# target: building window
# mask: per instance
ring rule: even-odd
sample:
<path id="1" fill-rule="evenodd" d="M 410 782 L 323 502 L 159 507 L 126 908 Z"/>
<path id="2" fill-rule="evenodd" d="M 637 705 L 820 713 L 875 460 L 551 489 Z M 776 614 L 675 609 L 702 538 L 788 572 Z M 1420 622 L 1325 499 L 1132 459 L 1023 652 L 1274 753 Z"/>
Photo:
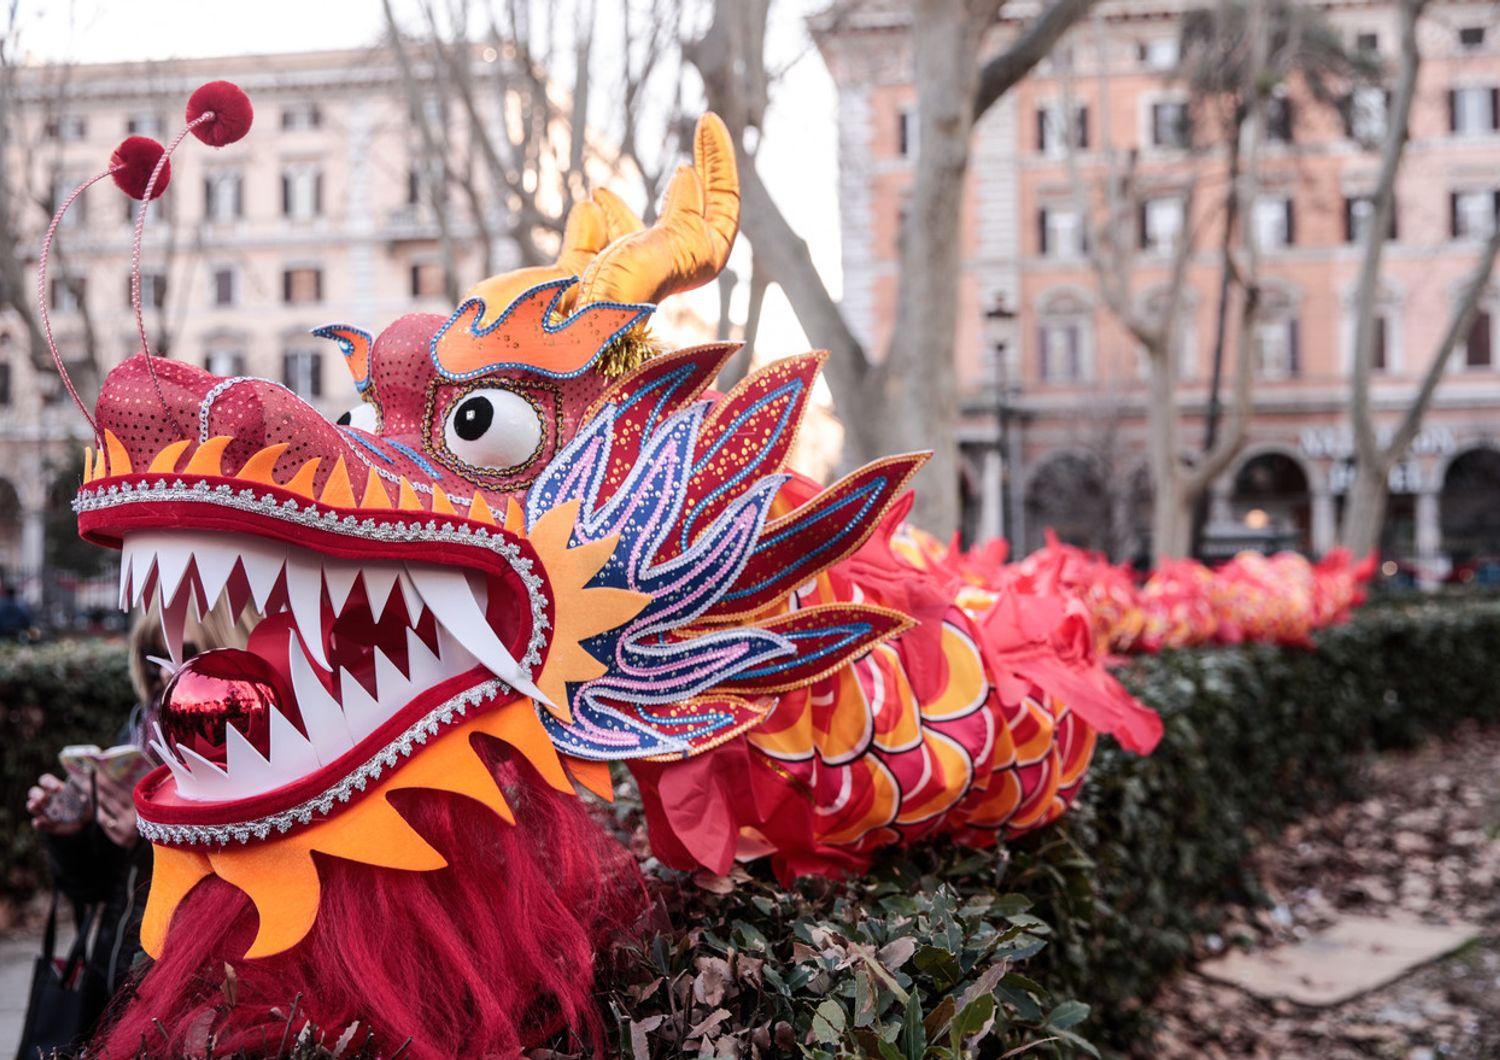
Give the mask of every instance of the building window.
<path id="1" fill-rule="evenodd" d="M 163 308 L 165 304 L 167 281 L 165 274 L 160 272 L 146 272 L 142 271 L 140 279 L 141 305 L 145 308 Z M 127 308 L 133 306 L 133 278 L 127 275 L 125 285 L 125 304 Z"/>
<path id="2" fill-rule="evenodd" d="M 154 112 L 138 112 L 130 115 L 127 120 L 127 134 L 159 138 L 162 133 L 162 124 L 160 115 Z"/>
<path id="3" fill-rule="evenodd" d="M 1475 49 L 1483 46 L 1486 36 L 1486 30 L 1484 26 L 1465 26 L 1459 28 L 1458 35 L 1460 47 L 1467 49 Z"/>
<path id="4" fill-rule="evenodd" d="M 1147 199 L 1141 205 L 1139 222 L 1141 250 L 1154 253 L 1171 253 L 1175 248 L 1184 231 L 1184 200 L 1176 195 Z"/>
<path id="5" fill-rule="evenodd" d="M 322 173 L 318 168 L 310 166 L 294 166 L 282 174 L 282 212 L 285 217 L 297 220 L 311 219 L 322 214 L 322 196 L 323 184 Z"/>
<path id="6" fill-rule="evenodd" d="M 1365 195 L 1358 196 L 1346 196 L 1344 202 L 1344 218 L 1345 242 L 1352 244 L 1363 244 L 1375 211 L 1372 196 Z M 1395 241 L 1397 237 L 1397 216 L 1399 211 L 1393 201 L 1386 236 L 1387 241 Z"/>
<path id="7" fill-rule="evenodd" d="M 410 293 L 412 297 L 443 297 L 445 293 L 445 276 L 443 267 L 440 263 L 425 262 L 410 265 Z"/>
<path id="8" fill-rule="evenodd" d="M 305 399 L 314 399 L 322 397 L 322 356 L 320 351 L 301 349 L 287 351 L 283 356 L 283 383 L 296 394 Z"/>
<path id="9" fill-rule="evenodd" d="M 84 140 L 87 135 L 87 121 L 82 115 L 63 115 L 48 122 L 46 126 L 46 134 L 48 138 L 64 142 L 78 142 Z"/>
<path id="10" fill-rule="evenodd" d="M 1360 54 L 1366 56 L 1375 56 L 1379 54 L 1380 48 L 1380 38 L 1378 33 L 1373 31 L 1363 31 L 1356 34 L 1355 39 L 1355 50 Z"/>
<path id="11" fill-rule="evenodd" d="M 296 131 L 316 129 L 321 125 L 321 113 L 319 107 L 314 103 L 309 102 L 284 107 L 281 113 L 281 128 L 285 131 Z"/>
<path id="12" fill-rule="evenodd" d="M 207 175 L 204 180 L 205 216 L 207 220 L 217 223 L 229 223 L 239 220 L 243 215 L 242 188 L 242 176 L 236 172 L 220 172 Z"/>
<path id="13" fill-rule="evenodd" d="M 1291 246 L 1295 241 L 1293 200 L 1287 196 L 1262 196 L 1255 201 L 1252 211 L 1252 223 L 1258 245 L 1263 251 Z"/>
<path id="14" fill-rule="evenodd" d="M 1500 215 L 1500 190 L 1470 190 L 1450 193 L 1450 234 L 1455 238 L 1485 239 L 1489 237 L 1493 230 L 1497 215 Z"/>
<path id="15" fill-rule="evenodd" d="M 240 377 L 246 375 L 246 359 L 244 353 L 234 348 L 212 348 L 205 354 L 204 363 L 205 369 L 214 375 L 225 378 Z"/>
<path id="16" fill-rule="evenodd" d="M 914 108 L 902 108 L 898 114 L 898 154 L 902 157 L 915 157 L 918 151 L 918 117 Z"/>
<path id="17" fill-rule="evenodd" d="M 1463 365 L 1469 369 L 1487 369 L 1493 367 L 1492 318 L 1487 310 L 1479 310 L 1475 315 L 1466 340 Z"/>
<path id="18" fill-rule="evenodd" d="M 322 301 L 322 276 L 321 269 L 314 267 L 300 267 L 283 270 L 283 301 L 288 304 L 312 304 Z"/>
<path id="19" fill-rule="evenodd" d="M 130 226 L 135 225 L 142 204 L 137 200 L 123 196 L 121 204 L 123 221 Z M 149 227 L 161 221 L 163 208 L 163 199 L 158 197 L 146 204 L 146 223 Z M 81 199 L 75 203 L 74 210 L 85 200 Z"/>
<path id="20" fill-rule="evenodd" d="M 1478 135 L 1498 130 L 1496 111 L 1500 111 L 1499 88 L 1468 86 L 1449 90 L 1448 94 L 1450 131 L 1458 136 Z"/>
<path id="21" fill-rule="evenodd" d="M 1162 148 L 1186 148 L 1190 142 L 1190 123 L 1187 103 L 1182 101 L 1161 101 L 1150 104 L 1150 142 L 1152 146 Z"/>
<path id="22" fill-rule="evenodd" d="M 50 282 L 50 294 L 49 299 L 52 312 L 79 312 L 86 297 L 86 279 L 80 276 L 54 277 Z"/>
<path id="23" fill-rule="evenodd" d="M 1388 90 L 1375 86 L 1363 86 L 1355 89 L 1347 98 L 1344 105 L 1346 133 L 1352 139 L 1364 145 L 1373 145 L 1383 140 L 1386 134 L 1390 97 Z"/>
<path id="24" fill-rule="evenodd" d="M 1373 323 L 1373 344 L 1371 360 L 1372 370 L 1376 372 L 1386 372 L 1389 368 L 1388 345 L 1388 319 L 1384 314 L 1375 316 Z"/>
<path id="25" fill-rule="evenodd" d="M 1073 320 L 1042 324 L 1040 332 L 1040 370 L 1042 380 L 1048 382 L 1083 382 L 1082 325 L 1080 321 Z"/>
<path id="26" fill-rule="evenodd" d="M 1037 143 L 1039 152 L 1054 157 L 1060 157 L 1065 153 L 1068 136 L 1066 113 L 1060 103 L 1053 103 L 1039 107 L 1037 111 Z M 1086 105 L 1076 105 L 1073 110 L 1072 131 L 1073 145 L 1080 149 L 1087 149 L 1089 143 L 1088 130 L 1088 109 Z"/>
<path id="27" fill-rule="evenodd" d="M 1268 101 L 1265 115 L 1266 133 L 1269 143 L 1292 144 L 1293 138 L 1294 104 L 1288 97 L 1274 97 Z"/>
<path id="28" fill-rule="evenodd" d="M 221 307 L 234 305 L 236 301 L 237 276 L 236 270 L 231 267 L 221 267 L 214 270 L 212 276 L 212 305 Z"/>
<path id="29" fill-rule="evenodd" d="M 1263 321 L 1256 325 L 1254 345 L 1256 375 L 1263 380 L 1282 380 L 1296 377 L 1300 370 L 1298 322 L 1296 318 L 1288 317 Z"/>
<path id="30" fill-rule="evenodd" d="M 1064 294 L 1055 296 L 1042 307 L 1038 332 L 1038 373 L 1041 381 L 1067 384 L 1087 381 L 1092 376 L 1090 350 L 1091 320 L 1089 307 L 1079 297 Z"/>
<path id="31" fill-rule="evenodd" d="M 1164 71 L 1174 70 L 1178 66 L 1180 55 L 1179 40 L 1175 37 L 1164 37 L 1142 42 L 1138 46 L 1138 57 L 1141 64 L 1153 70 Z"/>
<path id="32" fill-rule="evenodd" d="M 1038 235 L 1040 255 L 1046 257 L 1071 258 L 1081 257 L 1087 250 L 1086 233 L 1079 211 L 1071 208 L 1045 207 L 1039 211 Z"/>
<path id="33" fill-rule="evenodd" d="M 12 366 L 9 360 L 0 361 L 0 407 L 10 407 L 12 403 Z"/>

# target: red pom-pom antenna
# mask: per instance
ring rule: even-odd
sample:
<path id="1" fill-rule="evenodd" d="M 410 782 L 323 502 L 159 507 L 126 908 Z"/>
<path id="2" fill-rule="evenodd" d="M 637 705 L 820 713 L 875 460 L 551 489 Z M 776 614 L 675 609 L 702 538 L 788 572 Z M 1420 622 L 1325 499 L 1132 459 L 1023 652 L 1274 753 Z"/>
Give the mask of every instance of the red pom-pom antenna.
<path id="1" fill-rule="evenodd" d="M 137 200 L 144 199 L 152 173 L 165 151 L 162 145 L 152 138 L 141 136 L 130 136 L 118 146 L 111 157 L 110 166 L 115 184 L 130 197 Z M 159 198 L 167 188 L 170 180 L 171 169 L 169 160 L 163 166 L 151 191 L 152 199 Z"/>
<path id="2" fill-rule="evenodd" d="M 189 99 L 185 113 L 186 121 L 192 123 L 209 111 L 214 115 L 211 119 L 193 127 L 193 134 L 201 141 L 215 147 L 221 147 L 242 139 L 250 129 L 253 119 L 253 107 L 246 93 L 233 83 L 221 80 L 208 83 L 197 89 Z"/>

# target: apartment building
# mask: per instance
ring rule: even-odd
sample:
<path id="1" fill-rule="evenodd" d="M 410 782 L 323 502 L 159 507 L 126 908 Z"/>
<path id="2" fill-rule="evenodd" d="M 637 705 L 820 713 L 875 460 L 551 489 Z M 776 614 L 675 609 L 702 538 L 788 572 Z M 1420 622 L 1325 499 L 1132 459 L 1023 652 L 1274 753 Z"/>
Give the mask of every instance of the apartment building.
<path id="1" fill-rule="evenodd" d="M 1029 549 L 1049 524 L 1074 540 L 1132 559 L 1149 550 L 1144 361 L 1137 343 L 1103 301 L 1084 243 L 1099 218 L 1080 188 L 1097 189 L 1123 158 L 1133 158 L 1140 197 L 1121 237 L 1132 243 L 1131 296 L 1145 313 L 1165 304 L 1172 248 L 1192 237 L 1176 345 L 1185 444 L 1201 442 L 1216 338 L 1220 233 L 1227 150 L 1191 125 L 1178 52 L 1183 15 L 1198 4 L 1169 0 L 1106 1 L 979 123 L 966 197 L 958 359 L 966 412 L 963 440 L 970 534 L 1002 533 Z M 1210 533 L 1225 548 L 1264 542 L 1320 553 L 1331 547 L 1352 472 L 1348 388 L 1360 247 L 1386 122 L 1387 91 L 1373 84 L 1326 105 L 1294 81 L 1268 112 L 1257 199 L 1244 215 L 1263 250 L 1263 309 L 1253 337 L 1254 397 L 1248 444 L 1212 490 Z M 1390 432 L 1409 401 L 1500 208 L 1500 15 L 1490 3 L 1437 2 L 1421 24 L 1422 63 L 1407 157 L 1397 189 L 1397 218 L 1380 279 L 1373 395 L 1379 428 Z M 892 326 L 902 200 L 912 176 L 914 105 L 906 6 L 876 3 L 816 29 L 819 44 L 838 85 L 846 309 L 877 348 Z M 1433 579 L 1500 548 L 1500 301 L 1498 282 L 1457 354 L 1412 452 L 1393 472 L 1385 550 Z M 1319 3 L 1348 48 L 1396 64 L 1397 12 L 1388 1 Z M 996 50 L 1019 30 L 1006 22 L 992 30 Z M 1188 184 L 1194 183 L 1193 216 L 1185 216 Z"/>
<path id="2" fill-rule="evenodd" d="M 9 165 L 25 236 L 11 252 L 25 259 L 34 286 L 36 252 L 53 204 L 106 164 L 115 145 L 133 133 L 168 141 L 181 127 L 186 99 L 203 82 L 224 77 L 243 86 L 255 103 L 255 127 L 247 139 L 216 151 L 190 139 L 173 155 L 171 187 L 151 209 L 143 251 L 142 299 L 149 333 L 159 351 L 224 375 L 252 374 L 279 381 L 335 415 L 357 399 L 337 349 L 309 332 L 326 323 L 347 323 L 375 330 L 407 311 L 448 313 L 442 235 L 425 183 L 435 178 L 412 115 L 412 101 L 392 55 L 383 51 L 338 51 L 142 64 L 22 67 L 17 72 Z M 0 574 L 20 578 L 33 598 L 43 561 L 49 497 L 70 498 L 87 428 L 50 370 L 34 370 L 20 320 L 0 314 Z M 105 182 L 77 201 L 59 230 L 47 294 L 60 351 L 96 387 L 90 360 L 103 372 L 140 349 L 130 297 L 131 242 L 137 205 Z M 482 244 L 465 210 L 452 210 L 446 225 L 459 290 L 481 277 Z M 495 270 L 517 264 L 514 245 L 498 239 L 490 249 Z M 487 231 L 504 232 L 505 204 L 494 195 Z"/>

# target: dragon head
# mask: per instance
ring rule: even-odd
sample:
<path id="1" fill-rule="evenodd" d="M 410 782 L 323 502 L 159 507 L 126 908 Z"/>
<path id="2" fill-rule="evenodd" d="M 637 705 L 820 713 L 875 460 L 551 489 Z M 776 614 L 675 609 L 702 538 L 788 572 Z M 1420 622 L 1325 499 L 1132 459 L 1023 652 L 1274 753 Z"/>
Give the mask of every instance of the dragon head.
<path id="1" fill-rule="evenodd" d="M 166 692 L 152 744 L 164 763 L 136 792 L 142 831 L 158 848 L 142 941 L 158 953 L 174 910 L 200 879 L 217 875 L 250 895 L 260 920 L 248 957 L 282 953 L 307 935 L 319 910 L 316 852 L 398 870 L 436 870 L 445 861 L 385 798 L 414 787 L 468 795 L 510 820 L 511 810 L 478 746 L 495 742 L 527 761 L 546 784 L 571 794 L 575 783 L 607 795 L 609 760 L 682 758 L 725 742 L 760 721 L 781 689 L 803 686 L 907 626 L 902 615 L 874 606 L 778 610 L 792 588 L 856 550 L 922 461 L 897 457 L 866 468 L 803 504 L 776 508 L 786 456 L 821 363 L 819 354 L 778 361 L 715 401 L 704 395 L 733 346 L 656 353 L 642 331 L 655 301 L 708 280 L 723 266 L 738 223 L 738 190 L 733 151 L 722 123 L 710 115 L 697 128 L 695 162 L 674 177 L 660 221 L 647 229 L 606 192 L 572 210 L 558 265 L 494 277 L 475 287 L 451 316 L 406 315 L 375 337 L 350 325 L 318 329 L 343 349 L 360 399 L 354 412 L 333 423 L 276 382 L 218 375 L 142 352 L 109 373 L 95 410 L 100 443 L 75 504 L 84 537 L 122 550 L 121 605 L 156 603 L 172 655 L 179 656 L 185 615 L 219 606 L 254 619 L 247 651 L 218 651 L 181 663 Z"/>

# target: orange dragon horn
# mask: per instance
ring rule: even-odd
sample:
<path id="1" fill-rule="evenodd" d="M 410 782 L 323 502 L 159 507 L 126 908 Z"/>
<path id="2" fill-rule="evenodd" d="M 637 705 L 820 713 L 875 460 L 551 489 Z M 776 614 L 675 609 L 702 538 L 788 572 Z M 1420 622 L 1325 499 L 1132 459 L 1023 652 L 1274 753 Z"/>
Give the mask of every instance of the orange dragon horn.
<path id="1" fill-rule="evenodd" d="M 715 277 L 724 267 L 738 229 L 740 191 L 733 142 L 722 120 L 710 112 L 699 120 L 694 139 L 695 167 L 680 167 L 669 185 L 661 217 L 650 227 L 616 238 L 596 255 L 582 275 L 575 304 L 581 306 L 594 302 L 657 303 L 673 293 L 694 289 Z"/>
<path id="2" fill-rule="evenodd" d="M 477 324 L 481 328 L 493 323 L 521 294 L 537 286 L 554 280 L 581 276 L 595 256 L 614 240 L 641 229 L 643 224 L 618 197 L 602 189 L 595 192 L 592 199 L 575 204 L 567 217 L 561 250 L 556 264 L 522 268 L 493 276 L 476 285 L 467 292 L 461 302 L 476 298 L 484 302 L 484 314 Z M 573 292 L 568 291 L 556 308 L 565 315 L 573 303 Z"/>

